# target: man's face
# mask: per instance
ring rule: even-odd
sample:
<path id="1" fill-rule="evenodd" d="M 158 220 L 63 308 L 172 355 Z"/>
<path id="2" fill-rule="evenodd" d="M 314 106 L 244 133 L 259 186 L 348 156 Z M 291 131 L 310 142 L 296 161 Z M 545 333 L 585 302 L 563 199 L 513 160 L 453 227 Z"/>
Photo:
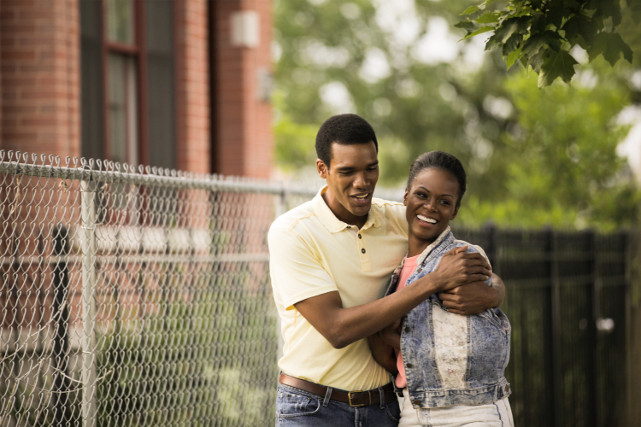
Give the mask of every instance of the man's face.
<path id="1" fill-rule="evenodd" d="M 326 180 L 328 188 L 324 196 L 325 201 L 337 218 L 347 223 L 360 227 L 366 222 L 368 213 L 371 207 L 372 197 L 379 175 L 378 162 L 376 148 L 373 142 L 348 145 L 332 143 L 330 167 L 317 158 L 317 169 L 320 176 Z"/>

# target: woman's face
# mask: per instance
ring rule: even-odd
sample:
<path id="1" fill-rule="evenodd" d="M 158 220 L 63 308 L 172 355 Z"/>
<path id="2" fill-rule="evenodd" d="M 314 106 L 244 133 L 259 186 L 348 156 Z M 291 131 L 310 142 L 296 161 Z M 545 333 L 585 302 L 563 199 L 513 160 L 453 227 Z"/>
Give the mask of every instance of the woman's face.
<path id="1" fill-rule="evenodd" d="M 458 210 L 457 204 L 460 188 L 456 177 L 448 171 L 438 168 L 427 168 L 418 173 L 411 184 L 410 188 L 405 191 L 404 202 L 406 206 L 406 216 L 408 224 L 409 236 L 427 243 L 432 243 L 447 227 L 450 221 L 456 217 Z"/>

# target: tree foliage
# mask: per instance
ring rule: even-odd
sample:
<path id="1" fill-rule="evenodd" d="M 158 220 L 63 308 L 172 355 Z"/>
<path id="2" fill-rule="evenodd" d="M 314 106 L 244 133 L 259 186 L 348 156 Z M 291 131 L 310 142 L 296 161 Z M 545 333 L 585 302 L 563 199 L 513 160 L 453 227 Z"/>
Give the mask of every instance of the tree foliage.
<path id="1" fill-rule="evenodd" d="M 639 195 L 627 165 L 614 151 L 628 129 L 617 124 L 616 118 L 624 107 L 641 101 L 640 86 L 631 83 L 638 66 L 619 61 L 614 67 L 602 53 L 588 63 L 573 68 L 572 86 L 545 79 L 545 87 L 539 90 L 540 74 L 517 66 L 508 71 L 497 50 L 486 51 L 481 60 L 471 61 L 472 52 L 483 52 L 480 38 L 464 37 L 464 31 L 455 29 L 461 12 L 470 6 L 470 0 L 389 2 L 382 0 L 276 0 L 275 26 L 276 54 L 276 155 L 282 170 L 315 166 L 314 137 L 320 123 L 333 113 L 356 112 L 372 122 L 379 138 L 381 173 L 380 186 L 402 188 L 411 162 L 419 153 L 438 148 L 460 157 L 468 173 L 468 191 L 458 220 L 472 226 L 491 220 L 503 225 L 613 228 L 636 223 Z M 641 47 L 637 21 L 626 14 L 617 29 L 636 51 Z M 444 49 L 433 38 L 440 25 L 446 25 L 446 35 L 455 41 Z M 562 54 L 555 65 L 564 69 L 563 61 L 573 62 Z M 551 42 L 541 39 L 541 49 Z M 518 25 L 507 39 L 517 33 Z"/>
<path id="2" fill-rule="evenodd" d="M 616 148 L 630 127 L 617 123 L 616 116 L 630 102 L 625 88 L 615 79 L 592 75 L 593 80 L 571 86 L 556 82 L 543 91 L 537 88 L 536 77 L 532 72 L 512 75 L 505 83 L 519 119 L 515 127 L 500 136 L 505 145 L 501 155 L 506 161 L 501 172 L 503 185 L 494 189 L 505 196 L 486 200 L 473 193 L 468 196 L 468 209 L 462 211 L 461 220 L 472 224 L 480 220 L 494 221 L 504 226 L 535 226 L 546 224 L 567 228 L 592 226 L 604 230 L 612 230 L 625 225 L 637 223 L 640 194 L 625 160 L 616 154 Z"/>
<path id="3" fill-rule="evenodd" d="M 428 149 L 444 149 L 460 157 L 470 168 L 473 176 L 480 177 L 488 167 L 487 158 L 489 143 L 482 141 L 479 134 L 498 135 L 505 124 L 502 118 L 496 119 L 483 108 L 485 91 L 502 92 L 496 74 L 503 74 L 501 63 L 492 59 L 477 63 L 465 59 L 469 52 L 479 48 L 469 48 L 473 41 L 457 43 L 460 35 L 449 34 L 452 46 L 445 59 L 433 55 L 436 49 L 430 46 L 430 39 L 439 27 L 450 28 L 469 1 L 458 0 L 445 2 L 417 1 L 411 9 L 398 12 L 390 2 L 363 0 L 277 0 L 275 17 L 275 37 L 278 44 L 275 78 L 277 84 L 278 120 L 276 126 L 277 147 L 290 146 L 292 135 L 278 132 L 294 128 L 288 121 L 299 126 L 309 124 L 315 128 L 330 115 L 341 112 L 357 112 L 374 124 L 378 135 L 382 140 L 380 157 L 384 183 L 395 185 L 404 182 L 411 160 Z M 338 95 L 339 102 L 329 102 L 330 94 Z M 277 148 L 282 153 L 293 152 L 288 148 Z M 313 140 L 308 147 L 313 152 Z"/>
<path id="4" fill-rule="evenodd" d="M 539 76 L 538 83 L 540 87 L 550 85 L 555 79 L 560 78 L 568 84 L 575 73 L 575 67 L 578 63 L 570 53 L 574 46 L 579 46 L 587 52 L 591 61 L 601 56 L 612 65 L 622 58 L 632 63 L 633 50 L 617 30 L 622 21 L 622 6 L 620 0 L 516 0 L 502 1 L 486 0 L 479 4 L 468 7 L 462 14 L 466 17 L 456 25 L 467 31 L 466 39 L 489 31 L 493 33 L 486 41 L 486 49 L 499 48 L 508 68 L 518 61 L 524 65 L 532 67 Z M 638 0 L 629 0 L 629 11 L 640 6 Z"/>

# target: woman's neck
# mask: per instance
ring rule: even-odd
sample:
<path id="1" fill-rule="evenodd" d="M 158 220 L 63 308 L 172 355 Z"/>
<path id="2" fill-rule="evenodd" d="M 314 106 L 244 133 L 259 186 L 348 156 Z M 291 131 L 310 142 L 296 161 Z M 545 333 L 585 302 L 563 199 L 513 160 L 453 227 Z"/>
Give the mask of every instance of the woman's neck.
<path id="1" fill-rule="evenodd" d="M 434 242 L 434 240 L 428 240 L 418 239 L 413 236 L 408 236 L 408 252 L 407 256 L 410 257 L 418 255 L 424 251 L 428 246 Z"/>

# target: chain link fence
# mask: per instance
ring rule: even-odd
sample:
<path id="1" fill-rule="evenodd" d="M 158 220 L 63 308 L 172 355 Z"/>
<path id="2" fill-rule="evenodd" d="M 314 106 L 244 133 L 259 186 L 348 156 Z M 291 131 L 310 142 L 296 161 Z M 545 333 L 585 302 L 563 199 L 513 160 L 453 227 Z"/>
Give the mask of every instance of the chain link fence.
<path id="1" fill-rule="evenodd" d="M 278 328 L 268 275 L 267 230 L 276 214 L 309 197 L 316 190 L 286 190 L 277 183 L 183 173 L 172 170 L 133 167 L 110 162 L 0 151 L 0 253 L 1 267 L 0 302 L 2 309 L 0 320 L 0 426 L 64 425 L 105 426 L 138 425 L 271 425 L 277 376 Z"/>
<path id="2" fill-rule="evenodd" d="M 0 150 L 0 305 L 0 426 L 159 426 L 273 426 L 280 335 L 268 275 L 267 229 L 276 215 L 312 197 L 322 182 L 311 182 L 297 189 L 276 182 L 183 173 L 172 170 L 134 167 L 117 163 L 36 155 Z M 506 373 L 515 390 L 510 401 L 519 425 L 585 426 L 636 425 L 623 419 L 637 420 L 632 385 L 639 381 L 637 332 L 641 311 L 638 307 L 638 259 L 638 236 L 634 233 L 596 234 L 552 231 L 500 230 L 490 227 L 482 230 L 456 229 L 457 236 L 483 246 L 508 287 L 504 309 L 513 325 L 512 357 Z M 380 198 L 399 198 L 402 190 L 376 190 Z"/>

